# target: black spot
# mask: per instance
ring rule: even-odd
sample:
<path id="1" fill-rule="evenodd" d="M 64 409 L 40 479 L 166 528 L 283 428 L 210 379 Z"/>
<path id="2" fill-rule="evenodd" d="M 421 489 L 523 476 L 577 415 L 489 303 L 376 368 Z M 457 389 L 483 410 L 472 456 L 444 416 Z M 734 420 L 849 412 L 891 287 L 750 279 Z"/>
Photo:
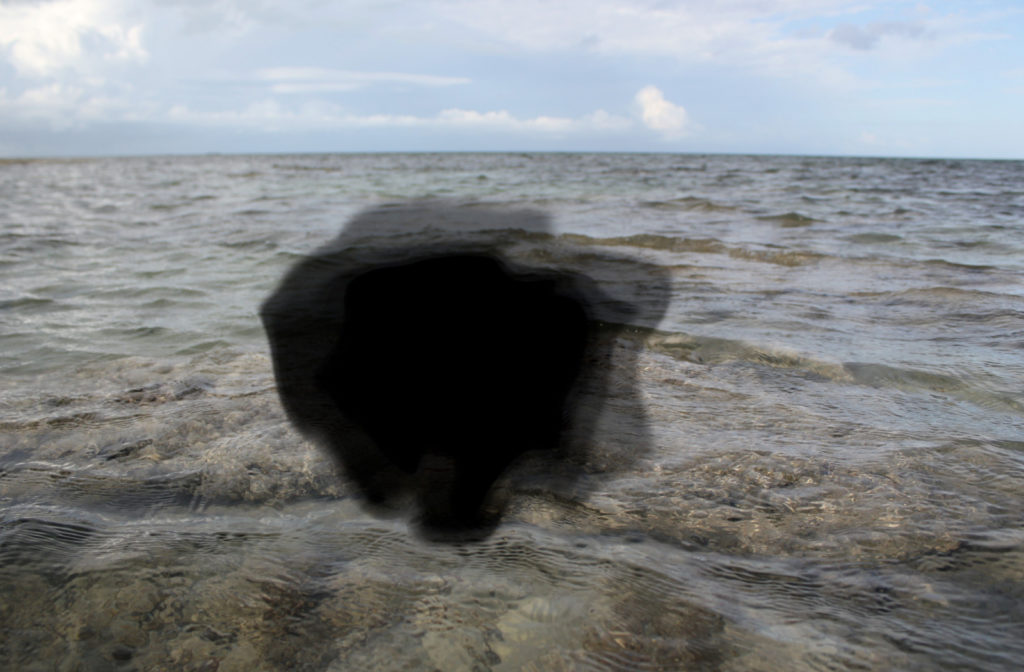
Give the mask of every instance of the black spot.
<path id="1" fill-rule="evenodd" d="M 419 204 L 368 211 L 352 220 L 335 242 L 296 264 L 261 309 L 270 344 L 280 396 L 292 422 L 331 453 L 377 511 L 400 509 L 404 501 L 415 500 L 420 531 L 438 537 L 486 536 L 499 521 L 505 503 L 492 496 L 494 485 L 512 465 L 530 459 L 577 482 L 586 472 L 591 437 L 608 382 L 617 337 L 627 320 L 655 322 L 664 310 L 665 282 L 652 266 L 618 256 L 587 254 L 587 269 L 603 269 L 611 277 L 597 279 L 580 270 L 510 261 L 509 245 L 532 245 L 536 253 L 559 246 L 543 215 L 532 212 Z M 625 264 L 642 282 L 648 300 L 644 310 L 605 293 L 600 283 L 621 282 Z M 647 449 L 642 413 L 634 408 L 631 441 L 614 460 L 624 464 Z M 615 383 L 621 397 L 637 407 L 630 351 L 616 355 L 624 373 Z"/>

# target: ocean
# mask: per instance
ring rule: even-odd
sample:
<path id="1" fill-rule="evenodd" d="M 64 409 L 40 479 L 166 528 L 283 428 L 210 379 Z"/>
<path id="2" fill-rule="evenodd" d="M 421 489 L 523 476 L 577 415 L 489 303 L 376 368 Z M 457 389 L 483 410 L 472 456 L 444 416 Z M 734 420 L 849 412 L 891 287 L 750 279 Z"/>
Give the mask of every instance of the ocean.
<path id="1" fill-rule="evenodd" d="M 0 658 L 0 668 L 26 670 L 852 670 L 1017 670 L 1024 650 L 1024 162 L 770 156 L 503 153 L 140 157 L 0 161 Z M 585 455 L 571 479 L 555 468 L 511 468 L 494 485 L 506 502 L 499 521 L 484 538 L 440 541 L 419 535 L 409 516 L 368 507 L 364 491 L 285 411 L 260 310 L 290 271 L 332 245 L 354 254 L 455 241 L 487 240 L 514 262 L 584 276 L 599 284 L 615 329 L 595 370 L 604 382 L 583 436 Z M 398 390 L 402 367 L 433 327 L 411 320 L 393 340 L 396 357 L 380 363 Z M 485 373 L 501 359 L 486 331 L 462 327 Z M 400 227 L 355 225 L 371 213 L 411 212 Z M 409 225 L 422 210 L 446 219 Z"/>

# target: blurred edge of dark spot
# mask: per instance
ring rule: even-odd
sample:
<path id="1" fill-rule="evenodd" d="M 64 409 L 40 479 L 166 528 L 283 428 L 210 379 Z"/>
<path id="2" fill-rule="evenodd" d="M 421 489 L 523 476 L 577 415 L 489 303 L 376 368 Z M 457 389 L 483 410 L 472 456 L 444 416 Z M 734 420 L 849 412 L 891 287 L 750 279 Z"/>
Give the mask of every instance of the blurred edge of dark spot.
<path id="1" fill-rule="evenodd" d="M 600 486 L 601 478 L 626 469 L 649 449 L 650 440 L 636 379 L 637 339 L 618 338 L 629 325 L 654 328 L 666 310 L 669 288 L 663 268 L 602 246 L 569 244 L 554 234 L 548 217 L 540 211 L 434 200 L 367 209 L 349 221 L 335 239 L 294 264 L 261 308 L 282 405 L 298 430 L 330 453 L 359 489 L 369 510 L 379 516 L 402 515 L 415 507 L 419 532 L 434 538 L 485 537 L 492 531 L 511 502 L 507 489 L 492 487 L 510 471 L 524 472 L 578 498 Z M 613 399 L 616 412 L 605 409 Z"/>

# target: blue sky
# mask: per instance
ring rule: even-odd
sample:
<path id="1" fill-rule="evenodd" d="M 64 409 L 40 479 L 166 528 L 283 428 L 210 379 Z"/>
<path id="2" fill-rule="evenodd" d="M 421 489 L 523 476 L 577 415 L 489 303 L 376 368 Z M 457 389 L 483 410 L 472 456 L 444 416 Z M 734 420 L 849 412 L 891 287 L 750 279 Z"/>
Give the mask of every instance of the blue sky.
<path id="1" fill-rule="evenodd" d="M 274 2 L 262 0 L 0 0 L 0 157 L 227 152 L 434 151 L 641 151 L 1024 158 L 1024 2 L 885 2 L 833 0 L 375 0 Z"/>

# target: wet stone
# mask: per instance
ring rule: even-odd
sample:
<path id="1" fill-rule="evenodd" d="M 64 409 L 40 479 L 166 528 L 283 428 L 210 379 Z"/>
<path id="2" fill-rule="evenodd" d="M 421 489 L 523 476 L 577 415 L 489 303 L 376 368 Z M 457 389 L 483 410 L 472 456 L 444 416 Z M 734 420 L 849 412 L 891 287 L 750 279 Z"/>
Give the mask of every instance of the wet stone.
<path id="1" fill-rule="evenodd" d="M 111 657 L 116 661 L 122 662 L 130 660 L 133 655 L 132 649 L 124 647 L 116 647 L 111 653 Z"/>

